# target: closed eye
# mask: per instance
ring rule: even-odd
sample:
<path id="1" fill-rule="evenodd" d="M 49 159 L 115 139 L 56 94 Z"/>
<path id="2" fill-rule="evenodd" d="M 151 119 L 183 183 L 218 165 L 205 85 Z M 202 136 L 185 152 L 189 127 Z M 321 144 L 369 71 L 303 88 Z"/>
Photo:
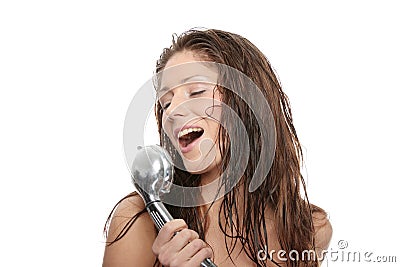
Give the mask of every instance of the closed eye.
<path id="1" fill-rule="evenodd" d="M 207 90 L 202 90 L 194 92 L 193 92 L 189 95 L 191 96 L 195 96 L 200 95 L 206 91 Z"/>

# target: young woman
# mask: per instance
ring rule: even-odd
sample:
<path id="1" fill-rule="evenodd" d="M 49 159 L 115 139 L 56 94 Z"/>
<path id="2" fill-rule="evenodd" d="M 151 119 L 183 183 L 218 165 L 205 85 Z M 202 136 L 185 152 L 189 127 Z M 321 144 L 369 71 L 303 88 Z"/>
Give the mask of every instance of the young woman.
<path id="1" fill-rule="evenodd" d="M 158 232 L 146 211 L 141 197 L 135 192 L 130 194 L 117 203 L 109 217 L 105 229 L 107 237 L 103 266 L 199 266 L 204 259 L 209 258 L 218 266 L 318 266 L 323 250 L 327 249 L 332 233 L 332 228 L 323 209 L 309 203 L 300 167 L 302 160 L 302 150 L 293 123 L 289 102 L 266 57 L 248 40 L 236 34 L 217 30 L 190 30 L 175 38 L 170 48 L 165 49 L 157 62 L 156 73 L 161 77 L 157 86 L 160 97 L 156 109 L 161 145 L 172 153 L 174 158 L 180 158 L 187 170 L 175 167 L 174 183 L 188 187 L 195 187 L 208 184 L 221 177 L 221 186 L 230 185 L 235 169 L 230 167 L 231 152 L 238 142 L 229 137 L 227 128 L 221 126 L 222 122 L 230 123 L 229 116 L 217 107 L 225 106 L 234 111 L 240 119 L 247 133 L 249 154 L 243 174 L 234 185 L 221 197 L 194 207 L 181 207 L 174 205 L 166 205 L 175 220 L 168 223 Z M 254 108 L 234 91 L 218 84 L 197 80 L 181 84 L 167 84 L 166 70 L 196 62 L 211 62 L 232 68 L 250 78 L 269 105 Z M 261 157 L 262 128 L 255 116 L 257 112 L 272 113 L 275 135 L 273 160 L 269 168 L 265 169 L 265 178 L 260 185 L 252 190 L 248 190 Z M 211 99 L 213 103 L 200 104 L 203 99 Z M 210 161 L 209 154 L 204 151 L 216 151 Z M 241 92 L 245 92 L 248 88 L 242 85 Z M 213 140 L 208 143 L 203 140 Z M 302 187 L 305 194 L 301 194 Z"/>

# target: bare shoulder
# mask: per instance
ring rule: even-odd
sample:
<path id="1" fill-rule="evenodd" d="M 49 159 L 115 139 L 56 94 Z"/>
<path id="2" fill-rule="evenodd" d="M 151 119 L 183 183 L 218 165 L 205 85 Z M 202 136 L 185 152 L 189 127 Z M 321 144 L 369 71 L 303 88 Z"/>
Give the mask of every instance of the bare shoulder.
<path id="1" fill-rule="evenodd" d="M 327 250 L 329 246 L 330 241 L 332 237 L 333 229 L 328 217 L 327 213 L 322 209 L 316 206 L 312 205 L 312 213 L 315 232 L 315 244 L 317 251 Z"/>
<path id="2" fill-rule="evenodd" d="M 103 262 L 103 267 L 116 266 L 120 266 L 120 267 L 137 265 L 140 266 L 153 266 L 156 259 L 152 252 L 152 246 L 157 234 L 152 221 L 149 215 L 144 209 L 145 207 L 143 201 L 139 195 L 135 194 L 125 199 L 119 204 L 114 213 L 109 228 L 107 238 L 107 243 L 114 242 L 108 246 L 106 244 Z M 113 242 L 117 237 L 118 241 Z"/>

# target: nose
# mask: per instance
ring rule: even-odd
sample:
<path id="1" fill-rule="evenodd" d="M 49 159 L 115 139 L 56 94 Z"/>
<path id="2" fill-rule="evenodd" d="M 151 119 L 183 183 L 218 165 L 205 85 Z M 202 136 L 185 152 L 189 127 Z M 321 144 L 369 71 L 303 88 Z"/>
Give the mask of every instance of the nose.
<path id="1" fill-rule="evenodd" d="M 165 111 L 166 116 L 170 119 L 174 119 L 176 117 L 183 117 L 187 115 L 188 113 L 188 108 L 185 103 L 188 99 L 183 95 L 179 94 L 175 94 L 172 98 L 170 104 L 166 110 Z"/>

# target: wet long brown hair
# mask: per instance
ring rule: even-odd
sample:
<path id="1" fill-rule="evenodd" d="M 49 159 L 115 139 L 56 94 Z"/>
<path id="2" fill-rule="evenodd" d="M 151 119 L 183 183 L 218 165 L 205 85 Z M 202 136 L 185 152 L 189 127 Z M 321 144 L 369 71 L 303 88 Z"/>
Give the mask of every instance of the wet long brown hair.
<path id="1" fill-rule="evenodd" d="M 257 258 L 259 250 L 268 248 L 268 238 L 266 217 L 267 211 L 272 211 L 275 229 L 281 248 L 287 252 L 294 250 L 300 253 L 304 251 L 315 250 L 313 212 L 323 212 L 323 210 L 309 203 L 304 180 L 300 171 L 303 158 L 301 146 L 294 127 L 289 101 L 282 89 L 279 81 L 266 57 L 260 50 L 244 37 L 231 33 L 214 29 L 204 30 L 193 29 L 174 37 L 171 47 L 165 49 L 157 62 L 156 73 L 163 71 L 169 59 L 178 52 L 191 51 L 202 60 L 214 62 L 229 66 L 243 73 L 257 85 L 268 102 L 273 116 L 276 129 L 276 148 L 273 163 L 264 182 L 253 192 L 247 192 L 248 188 L 258 162 L 260 153 L 259 149 L 260 132 L 256 119 L 249 106 L 232 91 L 221 89 L 222 101 L 239 115 L 248 133 L 250 152 L 247 166 L 240 182 L 244 187 L 236 187 L 224 196 L 219 213 L 219 225 L 225 236 L 225 245 L 230 258 L 234 247 L 239 243 L 249 258 L 259 266 L 267 266 L 267 261 L 261 261 Z M 205 233 L 207 229 L 207 221 L 197 207 L 184 208 L 166 205 L 174 218 L 181 218 L 185 220 L 190 228 L 198 232 L 201 239 L 205 239 Z M 174 183 L 185 186 L 199 186 L 201 177 L 175 168 Z M 222 168 L 228 166 L 230 148 L 227 141 L 228 137 L 224 129 L 220 126 L 219 133 L 220 150 L 222 157 Z M 172 147 L 171 142 L 166 138 L 161 125 L 163 113 L 163 109 L 158 102 L 156 108 L 156 116 L 162 147 Z M 287 266 L 318 266 L 316 259 L 296 261 L 286 261 Z M 129 227 L 139 215 L 135 215 L 123 231 L 128 231 Z M 121 239 L 125 233 L 121 233 L 116 239 Z M 229 172 L 224 179 L 229 181 Z M 301 196 L 301 188 L 305 190 Z"/>

